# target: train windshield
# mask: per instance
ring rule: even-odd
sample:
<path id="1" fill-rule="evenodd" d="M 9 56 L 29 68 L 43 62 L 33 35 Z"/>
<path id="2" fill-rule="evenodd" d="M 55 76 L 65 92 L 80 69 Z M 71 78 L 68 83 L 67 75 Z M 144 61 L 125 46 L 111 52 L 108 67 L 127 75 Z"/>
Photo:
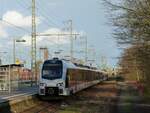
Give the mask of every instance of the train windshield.
<path id="1" fill-rule="evenodd" d="M 42 78 L 45 79 L 49 79 L 50 80 L 62 78 L 62 69 L 63 71 L 62 66 L 62 61 L 57 61 L 54 60 L 50 61 L 46 61 L 43 66 L 42 73 Z"/>

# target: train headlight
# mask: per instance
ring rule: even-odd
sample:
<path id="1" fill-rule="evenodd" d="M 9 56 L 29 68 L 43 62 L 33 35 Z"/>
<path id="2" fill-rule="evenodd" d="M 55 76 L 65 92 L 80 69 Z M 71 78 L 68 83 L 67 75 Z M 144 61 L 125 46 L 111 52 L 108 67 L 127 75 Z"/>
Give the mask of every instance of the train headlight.
<path id="1" fill-rule="evenodd" d="M 63 82 L 62 83 L 58 83 L 57 86 L 58 87 L 62 86 L 61 87 L 64 85 Z"/>

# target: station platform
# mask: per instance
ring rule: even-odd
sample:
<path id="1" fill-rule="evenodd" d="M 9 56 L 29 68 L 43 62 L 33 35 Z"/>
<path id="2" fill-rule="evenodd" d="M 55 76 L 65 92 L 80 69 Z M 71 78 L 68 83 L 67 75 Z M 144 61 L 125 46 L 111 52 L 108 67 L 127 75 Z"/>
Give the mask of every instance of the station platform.
<path id="1" fill-rule="evenodd" d="M 0 95 L 0 105 L 2 105 L 2 104 L 7 102 L 12 103 L 18 103 L 16 102 L 21 101 L 27 98 L 29 98 L 33 97 L 33 96 L 38 94 L 38 88 L 39 87 L 36 86 L 32 87 L 22 88 L 16 91 L 12 91 L 11 93 L 1 92 Z"/>

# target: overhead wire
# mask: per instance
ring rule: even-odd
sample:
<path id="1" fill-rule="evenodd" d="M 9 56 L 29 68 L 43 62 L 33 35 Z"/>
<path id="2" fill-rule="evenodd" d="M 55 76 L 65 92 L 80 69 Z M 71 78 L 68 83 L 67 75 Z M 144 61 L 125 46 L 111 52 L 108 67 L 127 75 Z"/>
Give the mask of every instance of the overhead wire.
<path id="1" fill-rule="evenodd" d="M 59 16 L 59 17 L 55 15 L 53 11 L 51 10 L 53 9 L 49 10 L 48 14 L 49 12 L 51 14 L 51 18 L 54 20 L 62 18 L 62 17 Z M 40 1 L 43 3 L 40 4 L 44 4 L 43 5 L 47 3 L 44 3 L 44 1 Z M 45 7 L 43 7 L 43 10 L 47 11 Z M 61 22 L 61 21 L 62 20 L 58 21 Z"/>
<path id="2" fill-rule="evenodd" d="M 43 6 L 42 8 L 40 4 L 42 4 L 38 2 L 40 1 L 37 1 L 37 6 L 39 10 L 37 11 L 40 11 L 40 14 L 45 17 L 45 18 L 49 26 L 50 24 L 48 23 L 50 23 L 58 27 L 59 27 L 61 26 L 57 23 L 59 22 L 54 21 L 56 22 L 53 21 L 56 19 L 52 19 L 51 20 L 52 16 L 51 14 L 51 19 L 48 15 L 47 11 Z M 42 2 L 41 0 L 40 2 Z"/>
<path id="3" fill-rule="evenodd" d="M 1 7 L 2 14 L 1 12 L 2 15 L 0 17 L 0 21 L 9 25 L 13 27 L 21 30 L 28 33 L 30 32 L 26 29 L 22 27 L 16 25 L 8 21 L 3 19 L 3 15 L 4 11 L 3 13 L 5 5 L 5 0 L 2 0 L 3 4 L 2 2 Z M 19 0 L 17 0 L 17 1 L 18 1 Z"/>
<path id="4" fill-rule="evenodd" d="M 51 27 L 52 25 L 57 26 L 58 26 L 58 25 L 50 20 L 42 11 L 38 10 L 40 13 L 41 14 L 37 13 L 39 14 L 40 17 L 40 15 L 45 18 L 45 21 L 42 22 L 44 22 L 46 26 Z M 50 23 L 51 23 L 51 24 L 50 25 Z"/>
<path id="5" fill-rule="evenodd" d="M 30 7 L 26 7 L 30 5 L 28 4 L 23 0 L 20 2 L 20 0 L 16 0 L 21 8 L 23 7 L 24 9 L 24 10 L 28 10 L 29 12 Z M 22 6 L 22 7 L 21 7 L 21 6 Z"/>
<path id="6" fill-rule="evenodd" d="M 43 17 L 47 20 L 45 21 L 44 21 L 46 25 L 52 27 L 50 26 L 54 25 L 58 27 L 60 27 L 60 25 L 49 18 L 48 14 L 47 14 L 45 9 L 42 7 L 40 5 L 39 1 L 37 1 L 37 6 L 38 4 L 37 8 L 40 10 L 37 10 L 41 12 L 39 13 L 43 16 L 45 16 Z M 22 27 L 16 25 L 12 23 L 2 19 L 1 17 L 0 20 L 1 21 L 10 25 L 16 28 L 26 32 L 29 33 L 30 31 Z M 29 5 L 24 1 L 20 2 L 19 0 L 15 0 L 19 3 L 17 4 L 21 4 L 19 5 L 21 6 L 25 9 L 29 9 L 25 6 Z M 23 2 L 25 3 L 22 3 Z"/>
<path id="7" fill-rule="evenodd" d="M 21 2 L 18 0 L 16 0 L 20 7 L 23 8 L 25 9 L 23 10 L 26 10 L 31 13 L 31 9 L 30 11 L 31 7 L 30 4 L 29 4 L 23 0 Z M 47 24 L 48 23 L 45 24 L 46 26 Z M 39 19 L 41 20 L 40 17 Z M 43 22 L 45 23 L 45 21 Z M 28 6 L 28 7 L 27 8 L 27 6 Z"/>
<path id="8" fill-rule="evenodd" d="M 48 27 L 51 27 L 53 24 L 54 26 L 60 27 L 60 25 L 56 21 L 54 22 L 55 19 L 51 19 L 52 18 L 52 15 L 51 15 L 51 18 L 48 16 L 48 13 L 46 13 L 47 11 L 46 9 L 44 9 L 44 7 L 41 7 L 41 5 L 40 4 L 42 4 L 40 2 L 43 2 L 41 1 L 39 2 L 38 0 L 36 2 L 37 3 L 37 6 L 36 5 L 38 11 L 37 11 L 37 15 L 44 17 L 46 19 L 42 22 L 45 23 L 44 25 L 48 26 Z M 18 2 L 18 4 L 20 4 L 21 7 L 23 7 L 26 10 L 26 9 L 30 9 L 26 7 L 29 5 L 23 0 L 21 2 L 19 0 L 16 0 Z M 38 13 L 39 12 L 39 13 Z"/>
<path id="9" fill-rule="evenodd" d="M 0 20 L 0 21 L 12 26 L 16 28 L 26 32 L 28 33 L 31 32 L 26 29 L 22 27 L 16 25 L 5 20 L 1 19 Z"/>

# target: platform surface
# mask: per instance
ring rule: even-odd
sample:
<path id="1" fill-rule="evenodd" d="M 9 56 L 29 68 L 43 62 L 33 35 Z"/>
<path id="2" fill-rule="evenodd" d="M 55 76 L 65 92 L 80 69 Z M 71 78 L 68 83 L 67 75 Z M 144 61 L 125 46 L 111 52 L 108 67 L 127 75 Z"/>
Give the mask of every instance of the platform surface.
<path id="1" fill-rule="evenodd" d="M 33 87 L 22 88 L 16 91 L 12 91 L 11 93 L 1 92 L 0 93 L 0 104 L 4 102 L 11 101 L 12 100 L 16 100 L 21 97 L 26 96 L 30 96 L 38 94 L 38 87 L 35 86 Z"/>

